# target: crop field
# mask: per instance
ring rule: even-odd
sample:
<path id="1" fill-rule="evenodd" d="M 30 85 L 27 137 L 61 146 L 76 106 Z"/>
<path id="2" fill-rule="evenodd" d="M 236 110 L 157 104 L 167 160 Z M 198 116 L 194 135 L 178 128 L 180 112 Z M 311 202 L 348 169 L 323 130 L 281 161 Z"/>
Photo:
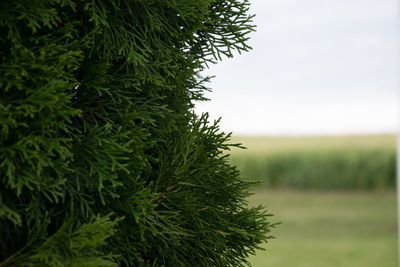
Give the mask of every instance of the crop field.
<path id="1" fill-rule="evenodd" d="M 253 267 L 360 267 L 374 267 L 378 266 L 387 267 L 397 267 L 397 231 L 396 198 L 395 191 L 359 191 L 355 192 L 345 191 L 337 191 L 321 192 L 317 191 L 269 189 L 257 189 L 250 200 L 250 205 L 262 204 L 273 214 L 272 221 L 282 223 L 275 228 L 272 234 L 276 238 L 269 241 L 265 251 L 259 251 L 250 260 Z"/>
<path id="2" fill-rule="evenodd" d="M 395 136 L 389 135 L 370 136 L 295 137 L 234 137 L 231 143 L 241 143 L 248 148 L 244 150 L 234 148 L 231 152 L 231 162 L 241 170 L 242 176 L 251 181 L 261 181 L 254 189 L 255 194 L 250 198 L 250 205 L 262 205 L 273 214 L 272 222 L 281 222 L 271 234 L 277 238 L 269 241 L 265 251 L 260 251 L 250 259 L 254 267 L 359 267 L 374 267 L 378 266 L 393 267 L 397 266 L 397 217 L 396 213 L 395 174 L 396 163 Z"/>
<path id="3" fill-rule="evenodd" d="M 231 152 L 231 162 L 238 167 L 244 178 L 253 181 L 260 181 L 262 186 L 270 188 L 331 189 L 366 190 L 395 188 L 396 155 L 395 136 L 391 135 L 376 135 L 374 136 L 339 136 L 317 137 L 234 137 L 230 142 L 235 143 L 241 143 L 248 149 L 242 150 L 234 147 Z"/>

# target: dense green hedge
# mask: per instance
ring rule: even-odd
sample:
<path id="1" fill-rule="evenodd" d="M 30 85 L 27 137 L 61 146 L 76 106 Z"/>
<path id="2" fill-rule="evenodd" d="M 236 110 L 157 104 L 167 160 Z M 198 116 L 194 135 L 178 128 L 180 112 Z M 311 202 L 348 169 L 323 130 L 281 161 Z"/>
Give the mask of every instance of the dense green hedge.
<path id="1" fill-rule="evenodd" d="M 363 149 L 351 147 L 343 149 L 307 150 L 284 150 L 267 154 L 253 153 L 255 154 L 248 153 L 244 154 L 238 153 L 232 155 L 232 163 L 238 166 L 241 171 L 242 175 L 250 181 L 260 181 L 262 186 L 305 189 L 327 189 L 370 190 L 393 189 L 396 187 L 396 153 L 395 148 L 391 149 L 382 148 L 368 149 Z"/>
<path id="2" fill-rule="evenodd" d="M 193 101 L 203 99 L 204 84 L 209 78 L 201 78 L 199 72 L 222 56 L 232 56 L 232 51 L 247 51 L 247 35 L 253 28 L 248 12 L 249 2 L 244 0 L 15 0 L 0 2 L 0 143 L 0 232 L 1 266 L 240 266 L 246 263 L 246 258 L 267 238 L 271 226 L 262 208 L 248 208 L 245 199 L 250 184 L 240 181 L 237 170 L 229 164 L 224 154 L 229 136 L 219 132 L 218 126 L 207 122 L 207 114 L 197 118 L 192 112 Z"/>

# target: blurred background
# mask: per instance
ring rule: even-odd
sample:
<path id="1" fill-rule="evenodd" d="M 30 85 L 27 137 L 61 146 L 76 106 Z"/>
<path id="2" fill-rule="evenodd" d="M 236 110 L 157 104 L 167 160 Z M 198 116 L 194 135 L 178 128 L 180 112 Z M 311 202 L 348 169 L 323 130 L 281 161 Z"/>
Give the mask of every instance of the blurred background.
<path id="1" fill-rule="evenodd" d="M 209 85 L 213 91 L 206 95 L 212 101 L 197 103 L 196 113 L 209 112 L 212 119 L 222 118 L 221 127 L 224 132 L 233 132 L 232 143 L 243 143 L 247 150 L 231 150 L 231 160 L 241 171 L 243 178 L 252 181 L 259 181 L 250 200 L 251 205 L 263 204 L 274 216 L 273 221 L 281 223 L 272 234 L 277 237 L 266 246 L 267 250 L 258 252 L 251 260 L 253 266 L 329 267 L 356 266 L 398 266 L 397 253 L 396 174 L 396 136 L 399 118 L 398 104 L 399 22 L 398 14 L 399 6 L 396 0 L 250 0 L 257 31 L 252 34 L 249 44 L 253 47 L 252 51 L 210 67 L 203 75 L 216 76 Z"/>

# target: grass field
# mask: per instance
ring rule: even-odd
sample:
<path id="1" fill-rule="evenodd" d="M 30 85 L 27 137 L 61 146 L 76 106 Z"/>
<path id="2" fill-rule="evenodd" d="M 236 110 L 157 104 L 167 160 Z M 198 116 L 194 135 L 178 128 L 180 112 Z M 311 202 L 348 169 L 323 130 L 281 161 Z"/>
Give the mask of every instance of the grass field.
<path id="1" fill-rule="evenodd" d="M 371 136 L 292 137 L 233 137 L 232 143 L 241 143 L 246 146 L 246 150 L 235 149 L 231 150 L 231 162 L 239 168 L 243 176 L 249 180 L 262 182 L 255 190 L 255 195 L 250 198 L 250 205 L 262 204 L 274 215 L 273 222 L 283 222 L 271 233 L 277 238 L 272 240 L 265 246 L 268 250 L 259 252 L 250 260 L 254 267 L 391 267 L 397 266 L 397 225 L 395 183 L 396 154 L 395 135 L 377 135 Z"/>
<path id="2" fill-rule="evenodd" d="M 333 192 L 274 190 L 257 189 L 255 195 L 250 198 L 250 205 L 263 204 L 273 215 L 272 220 L 282 222 L 272 233 L 278 238 L 272 240 L 266 245 L 267 251 L 259 251 L 251 260 L 254 267 L 375 267 L 397 267 L 397 234 L 396 197 L 394 191 L 376 192 Z"/>
<path id="3" fill-rule="evenodd" d="M 241 143 L 248 149 L 242 150 L 234 148 L 231 152 L 231 162 L 239 168 L 244 178 L 253 181 L 261 181 L 263 185 L 269 187 L 294 188 L 307 189 L 311 188 L 318 189 L 341 189 L 358 190 L 395 188 L 396 153 L 395 136 L 391 135 L 376 135 L 374 136 L 338 136 L 316 137 L 233 137 L 232 143 Z"/>
<path id="4" fill-rule="evenodd" d="M 396 137 L 393 135 L 386 134 L 388 135 L 363 135 L 341 136 L 301 136 L 297 137 L 285 136 L 233 136 L 231 140 L 234 143 L 241 143 L 248 148 L 245 150 L 234 150 L 233 152 L 235 153 L 240 151 L 241 154 L 263 154 L 261 155 L 273 154 L 284 151 L 309 151 L 339 149 L 360 148 L 365 150 L 369 150 L 379 148 L 394 149 L 396 142 Z"/>

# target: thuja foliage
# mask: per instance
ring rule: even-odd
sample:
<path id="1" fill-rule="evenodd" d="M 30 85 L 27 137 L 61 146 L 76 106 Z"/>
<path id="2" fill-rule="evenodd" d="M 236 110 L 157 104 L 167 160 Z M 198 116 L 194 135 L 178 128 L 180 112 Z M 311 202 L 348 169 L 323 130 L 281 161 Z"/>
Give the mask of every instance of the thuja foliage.
<path id="1" fill-rule="evenodd" d="M 262 207 L 248 208 L 246 201 L 250 184 L 241 181 L 237 169 L 228 164 L 226 153 L 230 136 L 219 131 L 217 122 L 210 125 L 207 114 L 196 117 L 192 111 L 194 101 L 202 100 L 208 78 L 202 78 L 198 72 L 226 56 L 231 57 L 234 51 L 246 51 L 248 35 L 253 29 L 247 0 L 15 0 L 0 2 L 0 143 L 0 240 L 1 266 L 239 266 L 247 264 L 246 260 L 268 237 L 271 226 Z"/>

